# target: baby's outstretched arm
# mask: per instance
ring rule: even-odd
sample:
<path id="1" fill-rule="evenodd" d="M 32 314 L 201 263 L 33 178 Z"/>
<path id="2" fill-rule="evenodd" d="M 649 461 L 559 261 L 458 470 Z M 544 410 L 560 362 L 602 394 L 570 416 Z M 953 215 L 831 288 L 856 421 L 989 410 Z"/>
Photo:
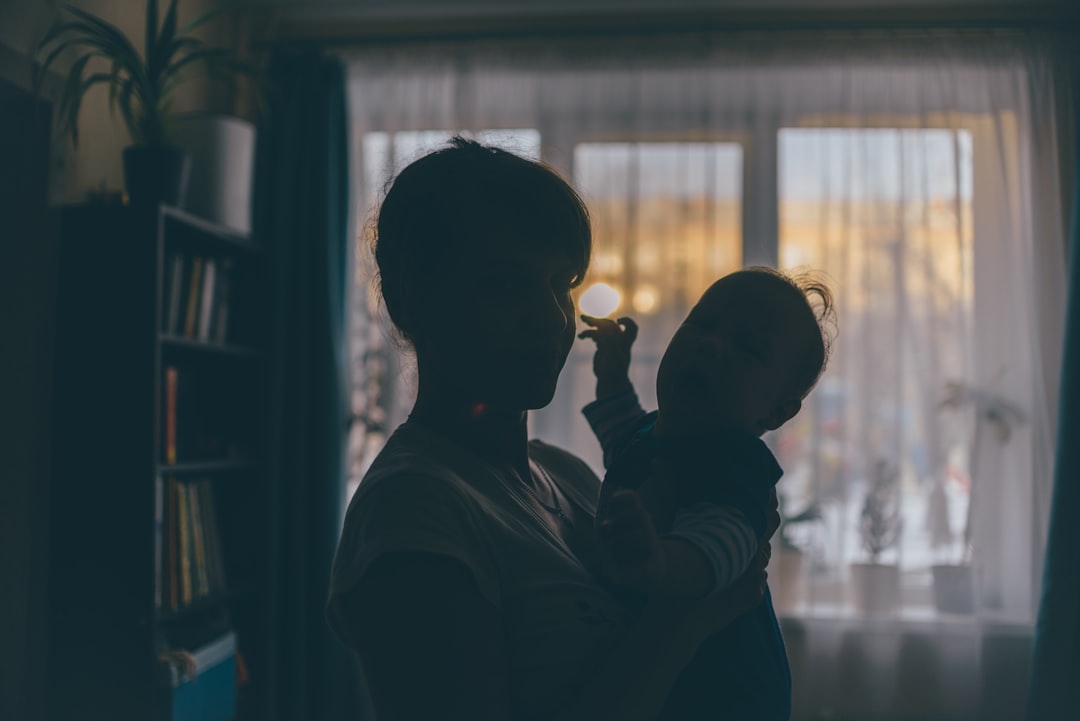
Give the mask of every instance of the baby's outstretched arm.
<path id="1" fill-rule="evenodd" d="M 628 375 L 631 356 L 631 347 L 637 336 L 638 328 L 635 322 L 629 317 L 622 317 L 615 320 L 582 314 L 581 318 L 590 328 L 579 333 L 579 338 L 590 338 L 597 344 L 593 362 L 593 368 L 597 381 L 596 399 L 600 400 L 624 391 L 634 389 Z"/>

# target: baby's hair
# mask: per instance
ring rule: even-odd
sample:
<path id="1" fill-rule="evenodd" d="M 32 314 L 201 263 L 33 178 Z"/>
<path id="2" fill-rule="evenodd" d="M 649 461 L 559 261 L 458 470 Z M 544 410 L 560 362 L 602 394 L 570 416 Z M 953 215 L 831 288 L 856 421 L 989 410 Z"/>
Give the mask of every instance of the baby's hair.
<path id="1" fill-rule="evenodd" d="M 816 339 L 821 343 L 798 369 L 794 387 L 804 399 L 816 385 L 825 371 L 838 330 L 837 316 L 833 294 L 822 272 L 807 267 L 784 271 L 766 266 L 750 266 L 736 273 L 758 273 L 767 275 L 782 281 L 799 295 L 806 304 L 816 323 L 819 333 Z"/>

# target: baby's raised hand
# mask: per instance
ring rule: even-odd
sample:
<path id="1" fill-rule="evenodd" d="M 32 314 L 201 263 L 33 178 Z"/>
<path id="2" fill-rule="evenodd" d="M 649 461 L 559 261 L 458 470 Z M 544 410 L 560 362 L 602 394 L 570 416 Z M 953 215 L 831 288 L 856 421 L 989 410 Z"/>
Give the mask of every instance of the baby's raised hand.
<path id="1" fill-rule="evenodd" d="M 667 570 L 665 553 L 649 513 L 646 509 L 639 494 L 629 490 L 620 490 L 612 495 L 603 508 L 599 523 L 600 537 L 599 541 L 609 562 L 608 567 L 611 580 L 617 584 L 645 593 L 652 591 L 664 578 Z"/>
<path id="2" fill-rule="evenodd" d="M 615 320 L 582 314 L 581 318 L 590 328 L 580 332 L 578 338 L 591 339 L 597 344 L 593 362 L 594 373 L 597 379 L 597 397 L 599 398 L 630 388 L 629 369 L 631 354 L 631 347 L 637 336 L 638 328 L 635 322 L 629 317 L 622 317 Z"/>

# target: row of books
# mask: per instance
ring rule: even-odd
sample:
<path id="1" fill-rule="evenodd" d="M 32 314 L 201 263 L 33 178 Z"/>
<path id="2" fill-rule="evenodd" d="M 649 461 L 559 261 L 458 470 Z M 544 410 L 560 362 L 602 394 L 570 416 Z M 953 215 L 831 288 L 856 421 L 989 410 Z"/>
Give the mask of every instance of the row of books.
<path id="1" fill-rule="evenodd" d="M 162 328 L 165 333 L 202 341 L 224 343 L 228 335 L 229 305 L 230 288 L 233 284 L 234 266 L 232 259 L 225 257 L 220 258 L 186 253 L 175 249 L 167 255 L 165 270 L 164 316 L 162 320 Z"/>
<path id="2" fill-rule="evenodd" d="M 223 593 L 228 588 L 216 506 L 211 482 L 205 479 L 184 481 L 173 477 L 157 479 L 157 552 L 160 563 L 155 590 L 155 600 L 159 608 L 168 611 L 177 611 L 201 599 Z"/>

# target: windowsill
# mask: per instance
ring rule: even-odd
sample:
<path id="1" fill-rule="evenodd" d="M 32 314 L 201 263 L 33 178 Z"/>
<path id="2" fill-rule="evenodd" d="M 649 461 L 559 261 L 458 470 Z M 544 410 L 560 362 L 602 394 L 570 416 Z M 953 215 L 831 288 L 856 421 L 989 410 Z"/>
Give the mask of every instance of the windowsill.
<path id="1" fill-rule="evenodd" d="M 812 624 L 838 625 L 857 625 L 865 627 L 882 628 L 897 626 L 908 628 L 921 627 L 944 631 L 965 631 L 969 630 L 992 631 L 996 634 L 1031 636 L 1034 630 L 1034 623 L 1004 614 L 984 611 L 976 615 L 942 613 L 930 606 L 905 607 L 887 615 L 873 615 L 861 614 L 848 604 L 829 604 L 817 603 L 812 606 L 800 604 L 793 609 L 777 613 L 784 625 Z"/>

